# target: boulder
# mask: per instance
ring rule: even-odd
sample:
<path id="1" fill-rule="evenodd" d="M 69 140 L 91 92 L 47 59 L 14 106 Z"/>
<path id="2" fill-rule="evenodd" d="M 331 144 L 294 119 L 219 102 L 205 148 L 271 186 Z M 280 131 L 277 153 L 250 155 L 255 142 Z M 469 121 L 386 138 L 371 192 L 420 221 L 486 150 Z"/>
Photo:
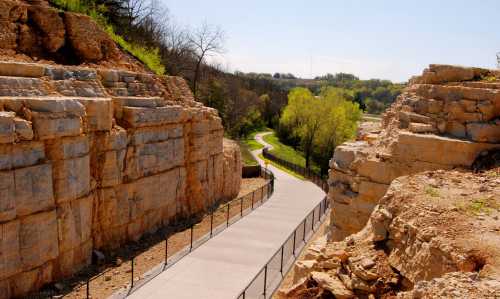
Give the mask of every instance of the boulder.
<path id="1" fill-rule="evenodd" d="M 114 59 L 120 54 L 115 44 L 105 32 L 89 17 L 81 14 L 77 14 L 66 12 L 64 15 L 64 22 L 66 26 L 68 40 L 78 57 L 83 61 L 99 61 L 105 59 Z"/>
<path id="2" fill-rule="evenodd" d="M 42 43 L 44 48 L 49 52 L 53 53 L 57 51 L 64 45 L 65 39 L 65 26 L 62 19 L 59 15 L 58 11 L 49 7 L 39 6 L 28 6 L 28 17 L 42 34 Z"/>

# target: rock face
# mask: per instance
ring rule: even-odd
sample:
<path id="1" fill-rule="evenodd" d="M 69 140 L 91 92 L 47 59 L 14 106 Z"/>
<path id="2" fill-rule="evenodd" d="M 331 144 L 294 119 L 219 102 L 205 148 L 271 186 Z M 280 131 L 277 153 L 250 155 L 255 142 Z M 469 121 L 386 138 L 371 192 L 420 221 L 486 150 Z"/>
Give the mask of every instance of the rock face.
<path id="1" fill-rule="evenodd" d="M 320 242 L 306 251 L 305 260 L 295 265 L 297 275 L 294 279 L 295 285 L 288 289 L 279 291 L 281 298 L 338 298 L 494 298 L 500 294 L 500 185 L 499 168 L 483 174 L 474 174 L 466 172 L 440 170 L 399 178 L 392 182 L 386 194 L 379 202 L 365 227 L 359 232 L 339 242 Z"/>
<path id="2" fill-rule="evenodd" d="M 101 30 L 86 17 L 57 12 L 49 7 L 38 7 L 16 2 L 0 0 L 0 51 L 21 52 L 19 33 L 36 46 L 30 50 L 39 51 L 47 58 L 56 57 L 62 48 L 70 46 L 63 51 L 87 63 L 99 61 L 94 67 L 62 66 L 52 61 L 47 64 L 16 62 L 20 56 L 12 55 L 10 61 L 0 61 L 0 298 L 20 297 L 46 284 L 75 273 L 90 262 L 93 249 L 110 250 L 179 219 L 197 215 L 218 202 L 232 198 L 238 193 L 241 180 L 241 159 L 238 146 L 229 141 L 223 142 L 224 131 L 216 110 L 206 107 L 195 101 L 185 81 L 175 77 L 158 77 L 145 71 L 131 71 L 129 60 L 122 61 L 125 66 L 117 69 L 103 67 L 121 65 L 112 60 L 124 56 Z"/>
<path id="3" fill-rule="evenodd" d="M 0 58 L 7 60 L 14 60 L 29 62 L 54 62 L 63 64 L 80 65 L 84 64 L 91 65 L 97 64 L 109 68 L 121 68 L 141 72 L 142 68 L 141 64 L 122 52 L 108 35 L 88 16 L 69 12 L 62 12 L 49 6 L 46 1 L 0 0 Z"/>
<path id="4" fill-rule="evenodd" d="M 375 206 L 385 193 L 389 185 L 395 178 L 427 170 L 452 169 L 457 167 L 470 168 L 482 151 L 500 148 L 500 83 L 499 79 L 485 81 L 480 78 L 494 78 L 498 73 L 484 69 L 437 65 L 431 65 L 420 77 L 412 78 L 410 86 L 385 113 L 381 129 L 371 127 L 371 131 L 362 130 L 356 142 L 345 143 L 337 148 L 330 163 L 329 183 L 330 187 L 329 197 L 332 203 L 332 240 L 341 240 L 364 227 Z"/>

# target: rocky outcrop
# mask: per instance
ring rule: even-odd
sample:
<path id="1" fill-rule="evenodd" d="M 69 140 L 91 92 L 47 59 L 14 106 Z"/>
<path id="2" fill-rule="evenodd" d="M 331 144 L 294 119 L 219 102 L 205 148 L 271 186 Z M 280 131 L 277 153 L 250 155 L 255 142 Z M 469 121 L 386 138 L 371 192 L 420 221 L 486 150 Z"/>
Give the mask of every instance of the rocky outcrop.
<path id="1" fill-rule="evenodd" d="M 382 123 L 382 128 L 371 128 L 371 131 L 362 130 L 358 141 L 346 143 L 338 147 L 330 164 L 329 182 L 330 186 L 329 197 L 332 203 L 332 240 L 340 240 L 364 227 L 375 206 L 385 193 L 390 183 L 398 177 L 428 170 L 462 168 L 470 168 L 476 159 L 482 152 L 500 147 L 500 81 L 494 77 L 499 73 L 483 69 L 438 65 L 431 65 L 422 76 L 413 78 L 410 85 L 385 114 Z"/>
<path id="2" fill-rule="evenodd" d="M 141 64 L 122 52 L 108 35 L 88 16 L 69 12 L 63 12 L 51 7 L 44 1 L 0 0 L 0 59 L 5 60 L 15 60 L 29 62 L 57 63 L 75 65 L 85 64 L 89 66 L 101 65 L 110 68 L 121 68 L 141 72 L 143 68 Z"/>
<path id="3" fill-rule="evenodd" d="M 280 291 L 280 298 L 494 298 L 500 294 L 500 198 L 500 168 L 481 174 L 453 171 L 435 171 L 396 179 L 376 207 L 365 227 L 359 232 L 339 242 L 319 242 L 306 251 L 305 259 L 295 265 L 294 286 Z"/>
<path id="4" fill-rule="evenodd" d="M 48 6 L 38 7 L 19 2 L 0 0 L 0 56 L 9 53 L 9 61 L 0 61 L 0 299 L 22 296 L 46 284 L 75 273 L 91 262 L 92 249 L 111 250 L 177 220 L 198 215 L 219 202 L 230 199 L 238 193 L 241 180 L 241 157 L 237 146 L 228 141 L 223 143 L 224 130 L 217 111 L 196 102 L 185 81 L 175 77 L 158 77 L 146 71 L 137 63 L 125 57 L 104 33 L 88 17 L 58 12 Z M 56 62 L 66 62 L 58 55 L 62 54 L 75 57 L 87 66 L 61 66 Z M 19 62 L 35 60 L 36 52 L 51 60 L 44 64 Z M 33 43 L 28 52 L 23 52 L 22 39 Z"/>

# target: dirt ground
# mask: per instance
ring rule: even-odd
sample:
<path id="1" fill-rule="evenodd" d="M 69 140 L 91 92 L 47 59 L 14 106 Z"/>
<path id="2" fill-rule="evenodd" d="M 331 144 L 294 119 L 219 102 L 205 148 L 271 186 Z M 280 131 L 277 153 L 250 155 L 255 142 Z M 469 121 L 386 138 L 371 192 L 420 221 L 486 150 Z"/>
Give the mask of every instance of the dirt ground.
<path id="1" fill-rule="evenodd" d="M 106 256 L 106 263 L 101 266 L 92 266 L 71 279 L 56 284 L 56 288 L 63 289 L 64 298 L 86 298 L 86 288 L 85 283 L 89 277 L 99 276 L 90 281 L 90 298 L 106 298 L 114 293 L 130 284 L 132 278 L 131 263 L 132 257 L 134 257 L 134 281 L 138 281 L 144 274 L 165 260 L 166 253 L 169 258 L 190 245 L 191 231 L 188 226 L 175 228 L 174 233 L 164 230 L 160 230 L 154 234 L 145 236 L 138 242 L 129 244 Z M 229 203 L 229 212 L 230 222 L 235 221 L 240 218 L 241 210 L 250 209 L 243 214 L 249 213 L 252 203 L 252 197 L 256 208 L 260 203 L 261 194 L 266 194 L 267 190 L 265 187 L 266 181 L 261 178 L 242 179 L 241 190 L 237 198 Z M 196 240 L 210 232 L 211 216 L 208 214 L 194 226 L 192 239 Z M 228 211 L 226 205 L 222 205 L 213 215 L 213 227 L 226 224 Z M 165 249 L 165 238 L 168 234 L 168 253 Z M 252 196 L 252 191 L 257 192 Z"/>

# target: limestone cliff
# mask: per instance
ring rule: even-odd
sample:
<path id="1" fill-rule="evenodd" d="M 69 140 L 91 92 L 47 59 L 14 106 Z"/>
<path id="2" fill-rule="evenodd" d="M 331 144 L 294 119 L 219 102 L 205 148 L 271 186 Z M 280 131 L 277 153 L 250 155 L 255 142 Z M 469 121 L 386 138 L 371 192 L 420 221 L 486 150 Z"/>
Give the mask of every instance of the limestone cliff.
<path id="1" fill-rule="evenodd" d="M 439 170 L 399 178 L 394 181 L 371 215 L 367 224 L 361 231 L 339 242 L 319 242 L 307 251 L 306 260 L 298 262 L 295 267 L 295 285 L 280 292 L 280 298 L 497 298 L 500 293 L 500 168 L 481 174 L 473 174 L 468 172 Z"/>
<path id="2" fill-rule="evenodd" d="M 241 157 L 237 146 L 223 140 L 224 131 L 217 112 L 196 102 L 184 80 L 176 77 L 158 77 L 145 70 L 140 64 L 122 52 L 97 25 L 85 16 L 57 11 L 45 5 L 31 5 L 21 2 L 0 0 L 0 93 L 0 299 L 21 296 L 59 278 L 73 274 L 89 263 L 93 249 L 112 249 L 178 219 L 197 215 L 221 200 L 227 200 L 237 195 L 241 178 Z M 64 66 L 58 63 L 77 64 Z"/>
<path id="3" fill-rule="evenodd" d="M 495 79 L 495 75 L 499 76 L 498 72 L 481 69 L 438 65 L 431 65 L 421 76 L 412 79 L 409 86 L 384 115 L 381 129 L 360 134 L 360 140 L 343 144 L 337 148 L 330 163 L 331 169 L 329 176 L 330 189 L 329 196 L 332 203 L 332 240 L 340 240 L 364 227 L 373 209 L 379 200 L 385 193 L 391 181 L 398 177 L 427 170 L 450 169 L 458 167 L 471 168 L 477 157 L 486 150 L 500 147 L 500 80 Z"/>

